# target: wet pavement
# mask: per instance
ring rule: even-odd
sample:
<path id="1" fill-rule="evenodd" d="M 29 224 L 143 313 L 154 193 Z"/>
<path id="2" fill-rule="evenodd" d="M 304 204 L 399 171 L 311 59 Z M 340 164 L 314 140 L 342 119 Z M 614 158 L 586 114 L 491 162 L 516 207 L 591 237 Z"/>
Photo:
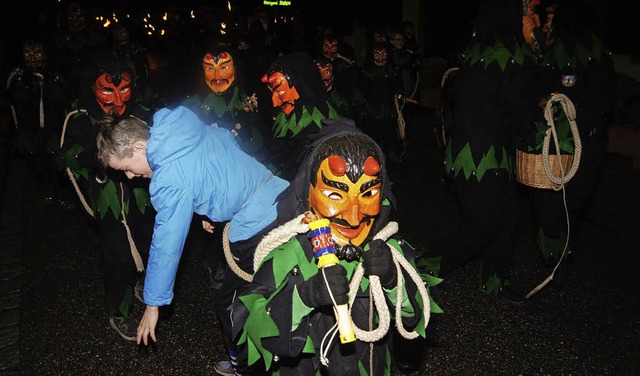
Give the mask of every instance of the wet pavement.
<path id="1" fill-rule="evenodd" d="M 23 159 L 2 159 L 4 192 L 0 236 L 0 375 L 213 375 L 212 363 L 223 358 L 222 340 L 213 308 L 214 290 L 209 286 L 208 277 L 197 254 L 186 256 L 177 280 L 173 316 L 160 322 L 157 333 L 159 342 L 155 347 L 142 348 L 121 339 L 109 325 L 103 302 L 104 297 L 97 238 L 89 220 L 79 210 L 65 211 L 41 203 L 36 196 L 32 177 Z M 441 290 L 445 313 L 433 315 L 427 329 L 427 341 L 415 341 L 413 358 L 419 360 L 419 369 L 407 374 L 416 375 L 631 375 L 640 373 L 640 307 L 637 290 L 640 285 L 640 171 L 633 168 L 629 157 L 608 153 L 605 170 L 592 206 L 584 220 L 569 278 L 561 291 L 543 289 L 522 305 L 515 305 L 480 292 L 477 287 L 478 262 L 474 260 L 449 275 Z M 456 197 L 445 188 L 440 175 L 440 151 L 432 128 L 440 122 L 431 110 L 422 108 L 409 126 L 407 144 L 402 167 L 393 172 L 394 190 L 398 198 L 400 233 L 417 248 L 424 248 L 437 236 L 452 229 L 459 219 Z M 512 281 L 516 290 L 526 294 L 550 275 L 536 254 L 528 202 L 524 193 L 521 197 L 522 225 L 514 262 Z M 136 301 L 135 311 L 140 315 L 144 306 Z M 393 376 L 401 371 L 394 365 Z"/>

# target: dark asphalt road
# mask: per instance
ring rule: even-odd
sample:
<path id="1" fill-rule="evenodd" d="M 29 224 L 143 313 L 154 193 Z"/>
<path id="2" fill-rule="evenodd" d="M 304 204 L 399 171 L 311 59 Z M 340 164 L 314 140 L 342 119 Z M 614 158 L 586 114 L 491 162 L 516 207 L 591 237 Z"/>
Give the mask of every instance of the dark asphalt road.
<path id="1" fill-rule="evenodd" d="M 424 347 L 417 347 L 422 366 L 413 375 L 632 375 L 640 373 L 640 307 L 637 289 L 640 285 L 640 220 L 640 172 L 632 168 L 630 158 L 609 153 L 603 178 L 579 239 L 573 271 L 561 292 L 543 290 L 524 304 L 516 306 L 482 293 L 477 289 L 477 262 L 473 261 L 449 275 L 442 291 L 445 313 L 432 316 Z M 196 254 L 186 259 L 177 283 L 174 316 L 160 323 L 158 330 L 159 342 L 155 348 L 143 349 L 122 339 L 110 328 L 103 304 L 103 291 L 96 234 L 79 211 L 63 212 L 43 205 L 36 199 L 32 179 L 23 160 L 13 159 L 8 162 L 8 174 L 0 232 L 2 277 L 0 292 L 0 375 L 211 375 L 213 362 L 223 357 L 222 341 L 213 310 L 214 293 Z M 399 199 L 400 231 L 417 248 L 426 247 L 433 238 L 454 227 L 459 219 L 455 197 L 444 188 L 440 179 L 439 150 L 431 128 L 439 121 L 430 110 L 424 110 L 408 130 L 408 142 L 404 169 L 394 173 L 394 190 Z M 539 260 L 535 248 L 527 202 L 523 195 L 520 240 L 514 261 L 513 282 L 516 290 L 527 293 L 551 273 Z M 143 306 L 137 302 L 136 311 L 141 314 Z"/>

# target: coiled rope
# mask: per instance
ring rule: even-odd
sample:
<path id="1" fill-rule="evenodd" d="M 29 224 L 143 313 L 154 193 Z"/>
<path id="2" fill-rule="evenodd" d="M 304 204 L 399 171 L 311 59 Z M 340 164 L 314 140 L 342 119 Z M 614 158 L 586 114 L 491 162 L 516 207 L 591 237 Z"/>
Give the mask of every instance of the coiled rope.
<path id="1" fill-rule="evenodd" d="M 567 252 L 570 236 L 570 220 L 569 211 L 567 205 L 565 184 L 571 180 L 577 171 L 580 163 L 582 146 L 576 121 L 576 113 L 575 108 L 572 102 L 566 95 L 562 94 L 556 93 L 547 101 L 544 111 L 544 115 L 549 127 L 546 132 L 542 148 L 543 164 L 546 175 L 552 183 L 551 186 L 555 191 L 562 191 L 566 220 L 567 230 L 567 234 L 564 247 L 560 258 L 550 275 L 542 282 L 528 293 L 524 298 L 528 299 L 537 293 L 553 279 L 558 268 L 561 264 Z M 553 118 L 554 112 L 552 107 L 554 102 L 559 102 L 568 119 L 574 142 L 574 155 L 571 167 L 566 176 L 562 161 L 558 138 Z M 550 138 L 553 137 L 560 172 L 560 176 L 554 176 L 550 166 L 549 151 Z"/>
<path id="2" fill-rule="evenodd" d="M 566 95 L 556 93 L 547 101 L 544 112 L 544 116 L 549 127 L 546 132 L 542 147 L 543 165 L 545 173 L 551 182 L 555 184 L 551 187 L 557 191 L 563 188 L 564 184 L 570 181 L 577 171 L 579 166 L 582 146 L 576 121 L 576 113 L 575 108 L 572 102 Z M 553 136 L 554 143 L 557 157 L 559 162 L 561 161 L 561 153 L 557 134 L 553 117 L 554 114 L 553 105 L 556 101 L 560 103 L 569 121 L 570 127 L 574 142 L 574 156 L 570 170 L 565 174 L 563 163 L 559 163 L 560 170 L 560 176 L 554 176 L 550 165 L 549 152 L 550 141 Z"/>
<path id="3" fill-rule="evenodd" d="M 397 329 L 404 338 L 413 339 L 419 335 L 416 331 L 410 332 L 405 329 L 402 324 L 401 304 L 404 298 L 403 286 L 404 282 L 402 268 L 406 271 L 417 287 L 423 301 L 423 311 L 425 322 L 425 329 L 428 324 L 430 317 L 430 301 L 428 293 L 423 281 L 418 273 L 404 256 L 393 247 L 389 246 L 397 272 L 396 301 L 396 308 L 395 313 Z M 254 259 L 254 271 L 258 268 L 270 251 L 283 244 L 295 235 L 308 232 L 310 227 L 305 221 L 311 214 L 307 212 L 272 230 L 263 238 L 256 248 Z M 385 299 L 383 290 L 378 276 L 373 275 L 369 277 L 371 294 L 376 307 L 379 318 L 379 325 L 377 329 L 369 331 L 358 328 L 354 325 L 354 330 L 357 338 L 365 342 L 374 342 L 379 340 L 389 331 L 390 315 Z M 251 275 L 240 269 L 231 254 L 228 238 L 229 223 L 227 223 L 223 233 L 223 247 L 228 265 L 239 277 L 249 282 L 253 279 Z M 356 269 L 349 285 L 349 314 L 364 274 L 364 270 L 360 262 Z M 385 241 L 398 231 L 398 223 L 390 222 L 373 238 Z M 370 322 L 374 320 L 373 311 L 370 311 Z"/>
<path id="4" fill-rule="evenodd" d="M 412 339 L 417 338 L 419 334 L 414 331 L 410 332 L 405 329 L 402 323 L 402 315 L 401 313 L 404 290 L 403 286 L 404 282 L 402 268 L 407 272 L 416 285 L 423 301 L 423 307 L 422 307 L 426 328 L 430 319 L 430 301 L 428 293 L 423 281 L 418 273 L 404 256 L 392 246 L 388 245 L 392 255 L 397 274 L 396 297 L 395 317 L 396 327 L 401 335 L 407 339 Z M 370 286 L 370 292 L 373 296 L 373 300 L 379 317 L 379 323 L 378 328 L 370 331 L 366 331 L 359 328 L 354 324 L 354 330 L 357 338 L 365 342 L 375 342 L 382 338 L 388 331 L 390 318 L 382 287 L 378 276 L 373 275 L 369 276 Z M 364 274 L 364 270 L 361 263 L 359 263 L 350 282 L 350 286 L 349 297 L 350 295 L 349 307 L 351 308 L 361 281 Z M 380 239 L 385 241 L 397 232 L 399 228 L 397 222 L 390 221 L 379 233 L 374 236 L 374 239 Z M 370 311 L 370 315 L 373 315 L 373 311 Z"/>

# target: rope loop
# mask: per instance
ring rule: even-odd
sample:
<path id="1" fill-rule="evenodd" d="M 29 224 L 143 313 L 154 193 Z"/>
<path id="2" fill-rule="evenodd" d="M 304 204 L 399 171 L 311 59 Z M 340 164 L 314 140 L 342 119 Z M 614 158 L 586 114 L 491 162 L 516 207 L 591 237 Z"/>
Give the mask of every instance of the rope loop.
<path id="1" fill-rule="evenodd" d="M 567 183 L 571 180 L 577 171 L 580 163 L 582 146 L 576 121 L 576 110 L 571 100 L 564 94 L 554 93 L 547 102 L 544 111 L 544 116 L 550 128 L 546 132 L 542 149 L 543 165 L 545 173 L 551 182 L 554 184 L 553 189 L 557 191 L 561 189 Z M 561 158 L 561 153 L 557 134 L 553 117 L 554 114 L 552 105 L 556 102 L 560 103 L 569 121 L 571 131 L 574 142 L 574 154 L 571 166 L 568 172 L 565 173 Z M 554 142 L 560 170 L 560 176 L 554 176 L 550 163 L 549 154 L 550 141 L 552 137 Z"/>
<path id="2" fill-rule="evenodd" d="M 388 244 L 389 249 L 392 254 L 394 263 L 397 273 L 395 320 L 397 330 L 405 339 L 414 339 L 420 335 L 416 332 L 409 332 L 403 327 L 402 320 L 401 303 L 404 299 L 404 277 L 402 271 L 404 269 L 417 286 L 423 301 L 423 305 L 422 309 L 425 321 L 425 329 L 428 324 L 430 317 L 430 299 L 426 287 L 419 274 L 399 251 Z M 378 276 L 369 276 L 370 287 L 370 292 L 373 296 L 373 300 L 379 319 L 379 323 L 378 328 L 370 331 L 366 331 L 358 328 L 354 322 L 354 330 L 357 338 L 365 342 L 375 342 L 379 340 L 388 332 L 390 317 L 383 290 Z M 351 309 L 364 274 L 364 270 L 361 263 L 357 267 L 350 283 L 349 298 L 350 296 L 349 306 Z M 397 232 L 399 228 L 397 222 L 391 221 L 379 233 L 374 236 L 374 239 L 380 239 L 385 241 Z M 373 316 L 373 309 L 369 314 Z"/>
<path id="3" fill-rule="evenodd" d="M 420 335 L 416 332 L 408 332 L 402 325 L 401 303 L 404 299 L 404 278 L 402 268 L 407 273 L 417 286 L 423 301 L 423 313 L 425 321 L 425 329 L 428 324 L 430 317 L 430 299 L 426 287 L 419 274 L 398 250 L 388 245 L 397 273 L 396 298 L 395 320 L 398 331 L 404 338 L 413 339 Z M 309 231 L 309 224 L 303 220 L 309 213 L 305 213 L 274 229 L 265 236 L 258 245 L 254 257 L 254 271 L 258 268 L 270 251 L 289 240 L 292 236 Z M 378 328 L 368 331 L 358 328 L 354 323 L 353 328 L 357 338 L 365 342 L 376 342 L 386 335 L 390 326 L 390 315 L 383 289 L 377 275 L 369 276 L 370 292 L 379 320 Z M 226 260 L 230 268 L 240 277 L 250 283 L 254 277 L 240 269 L 232 256 L 228 239 L 229 223 L 226 223 L 223 234 L 223 246 Z M 349 315 L 365 271 L 360 262 L 355 270 L 349 285 Z M 398 231 L 398 223 L 391 221 L 373 238 L 385 241 Z M 370 314 L 373 319 L 373 309 Z"/>

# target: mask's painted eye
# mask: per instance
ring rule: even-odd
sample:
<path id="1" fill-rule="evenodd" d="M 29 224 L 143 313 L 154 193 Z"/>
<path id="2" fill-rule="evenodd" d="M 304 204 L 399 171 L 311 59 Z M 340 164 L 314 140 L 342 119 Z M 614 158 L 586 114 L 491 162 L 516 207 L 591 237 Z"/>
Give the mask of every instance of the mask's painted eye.
<path id="1" fill-rule="evenodd" d="M 363 194 L 363 197 L 372 197 L 378 194 L 379 190 L 377 189 L 373 189 L 368 191 Z"/>
<path id="2" fill-rule="evenodd" d="M 344 197 L 342 195 L 334 191 L 328 190 L 323 190 L 322 193 L 324 196 L 332 200 L 340 200 Z"/>

